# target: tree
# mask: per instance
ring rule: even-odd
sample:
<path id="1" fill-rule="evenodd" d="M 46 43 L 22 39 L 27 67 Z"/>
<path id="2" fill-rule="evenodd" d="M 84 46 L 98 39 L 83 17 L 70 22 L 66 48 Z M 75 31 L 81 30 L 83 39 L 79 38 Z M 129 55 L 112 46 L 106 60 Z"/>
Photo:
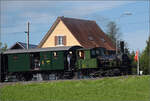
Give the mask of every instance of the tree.
<path id="1" fill-rule="evenodd" d="M 150 64 L 150 35 L 147 42 L 146 40 L 147 45 L 143 52 L 142 53 L 140 57 L 140 68 L 143 72 L 145 74 L 150 74 L 150 66 L 149 68 Z"/>
<path id="2" fill-rule="evenodd" d="M 129 56 L 130 51 L 129 53 L 128 43 L 123 40 L 121 40 L 120 37 L 122 34 L 120 31 L 120 29 L 114 21 L 110 21 L 107 25 L 107 30 L 106 31 L 107 35 L 112 41 L 115 46 L 117 45 L 117 49 L 117 53 L 121 53 L 121 49 L 120 44 L 121 41 L 124 41 L 124 52 L 128 54 Z M 120 43 L 119 41 L 120 40 Z M 116 43 L 117 41 L 117 44 Z"/>
<path id="3" fill-rule="evenodd" d="M 7 47 L 7 44 L 4 44 L 4 47 L 1 41 L 0 43 L 0 52 L 6 51 Z"/>
<path id="4" fill-rule="evenodd" d="M 119 27 L 117 27 L 116 23 L 112 21 L 110 21 L 107 26 L 107 32 L 106 32 L 108 36 L 113 42 L 114 45 L 116 45 L 116 40 L 118 40 L 119 39 L 121 34 L 120 31 Z"/>

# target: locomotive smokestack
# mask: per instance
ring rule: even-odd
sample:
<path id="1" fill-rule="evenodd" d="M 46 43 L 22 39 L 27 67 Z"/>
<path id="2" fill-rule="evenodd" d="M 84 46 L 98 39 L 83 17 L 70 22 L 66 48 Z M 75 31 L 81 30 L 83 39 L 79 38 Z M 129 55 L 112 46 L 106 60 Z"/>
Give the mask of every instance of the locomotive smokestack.
<path id="1" fill-rule="evenodd" d="M 124 53 L 124 41 L 120 41 L 120 45 L 121 53 Z"/>

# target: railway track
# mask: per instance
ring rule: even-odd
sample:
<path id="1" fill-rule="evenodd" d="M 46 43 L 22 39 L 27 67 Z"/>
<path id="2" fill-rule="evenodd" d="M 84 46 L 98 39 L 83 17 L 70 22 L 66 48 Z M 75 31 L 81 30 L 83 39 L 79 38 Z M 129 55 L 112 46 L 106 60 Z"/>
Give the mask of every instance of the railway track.
<path id="1" fill-rule="evenodd" d="M 23 84 L 27 84 L 36 83 L 40 83 L 53 82 L 67 81 L 72 81 L 72 80 L 76 81 L 83 80 L 90 80 L 101 79 L 105 77 L 100 78 L 96 77 L 98 78 L 89 78 L 75 79 L 66 79 L 52 80 L 43 80 L 39 81 L 41 80 L 37 81 L 24 81 L 10 82 L 6 82 L 0 83 L 0 88 L 4 86 L 10 85 Z"/>
<path id="2" fill-rule="evenodd" d="M 63 81 L 61 82 L 66 81 L 73 81 L 86 80 L 95 80 L 100 79 L 107 78 L 109 77 L 98 77 L 94 78 L 89 78 L 75 79 L 67 79 L 53 80 L 49 80 L 35 81 L 24 81 L 10 82 L 6 82 L 0 83 L 0 88 L 1 88 L 8 85 L 12 85 L 21 84 L 25 84 L 38 83 L 43 83 L 54 82 L 58 82 Z M 123 75 L 125 76 L 121 76 L 123 77 L 128 78 L 128 75 Z M 111 78 L 115 78 L 120 77 L 120 76 L 114 76 Z M 132 76 L 136 76 L 138 75 L 134 75 Z"/>

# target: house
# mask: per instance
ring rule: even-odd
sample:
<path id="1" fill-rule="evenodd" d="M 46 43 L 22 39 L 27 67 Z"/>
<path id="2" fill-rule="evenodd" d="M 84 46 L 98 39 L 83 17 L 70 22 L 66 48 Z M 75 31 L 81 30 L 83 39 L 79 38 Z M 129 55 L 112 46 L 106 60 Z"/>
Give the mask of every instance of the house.
<path id="1" fill-rule="evenodd" d="M 27 49 L 27 44 L 25 43 L 20 42 L 16 42 L 14 45 L 9 48 L 10 49 Z M 29 44 L 29 49 L 34 48 L 38 47 L 36 46 L 38 45 Z"/>
<path id="2" fill-rule="evenodd" d="M 106 35 L 96 23 L 95 21 L 72 18 L 62 17 L 64 16 L 60 17 L 58 17 L 52 26 L 41 41 L 38 46 L 38 48 L 52 47 L 59 46 L 71 46 L 76 45 L 81 46 L 85 48 L 103 47 L 111 51 L 115 51 L 115 47 L 112 43 L 111 39 L 109 39 Z"/>

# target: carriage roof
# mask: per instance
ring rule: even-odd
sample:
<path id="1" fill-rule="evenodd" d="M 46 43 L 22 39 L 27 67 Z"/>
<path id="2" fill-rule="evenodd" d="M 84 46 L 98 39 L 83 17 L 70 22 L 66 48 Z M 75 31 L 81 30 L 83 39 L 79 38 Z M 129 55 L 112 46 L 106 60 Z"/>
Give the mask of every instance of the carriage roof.
<path id="1" fill-rule="evenodd" d="M 76 49 L 83 48 L 80 46 L 62 46 L 58 47 L 53 47 L 45 48 L 41 48 L 27 49 L 18 49 L 8 50 L 4 52 L 4 54 L 8 54 L 19 53 L 29 53 L 40 52 L 53 51 L 67 51 Z"/>

